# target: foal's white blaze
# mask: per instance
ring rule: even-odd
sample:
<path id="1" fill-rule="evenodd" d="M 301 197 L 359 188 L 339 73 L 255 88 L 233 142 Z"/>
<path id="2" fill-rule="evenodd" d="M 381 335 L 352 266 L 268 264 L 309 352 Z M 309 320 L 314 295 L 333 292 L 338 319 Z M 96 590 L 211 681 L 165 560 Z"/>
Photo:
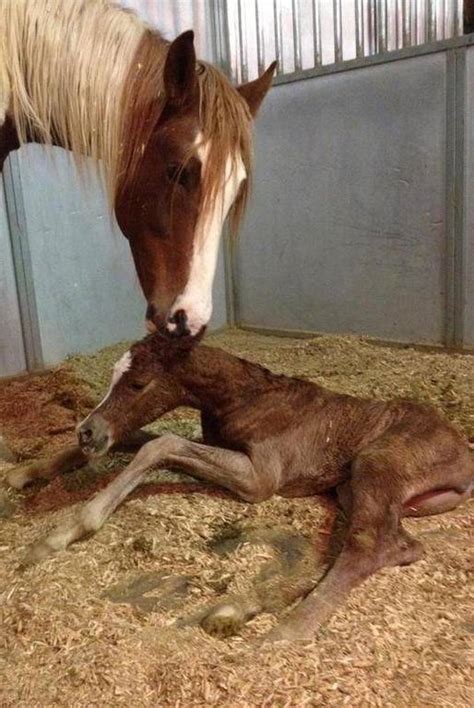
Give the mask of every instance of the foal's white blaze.
<path id="1" fill-rule="evenodd" d="M 130 351 L 128 351 L 114 364 L 111 384 L 105 396 L 91 413 L 79 424 L 78 429 L 87 422 L 90 417 L 94 414 L 97 409 L 107 401 L 116 385 L 125 372 L 130 369 L 132 361 L 132 355 Z"/>
<path id="2" fill-rule="evenodd" d="M 207 324 L 212 314 L 212 287 L 216 268 L 220 237 L 225 219 L 237 195 L 240 186 L 246 175 L 246 171 L 240 155 L 235 161 L 229 156 L 226 162 L 224 182 L 213 203 L 201 216 L 196 228 L 189 278 L 184 290 L 177 298 L 170 311 L 171 317 L 177 310 L 184 310 L 187 316 L 187 324 L 192 335 L 197 334 L 203 326 Z M 197 151 L 202 163 L 202 169 L 205 170 L 207 157 L 209 153 L 209 143 L 199 146 Z M 176 325 L 169 323 L 167 326 L 170 332 L 175 329 Z M 196 142 L 201 144 L 202 136 L 198 135 Z"/>

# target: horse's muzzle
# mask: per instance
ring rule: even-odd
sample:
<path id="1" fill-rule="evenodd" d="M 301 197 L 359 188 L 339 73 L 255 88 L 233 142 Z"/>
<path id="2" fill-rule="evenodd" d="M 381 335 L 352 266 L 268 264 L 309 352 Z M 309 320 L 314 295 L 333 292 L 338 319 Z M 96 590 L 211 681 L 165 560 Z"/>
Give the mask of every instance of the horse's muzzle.
<path id="1" fill-rule="evenodd" d="M 146 312 L 146 328 L 149 333 L 153 333 L 159 330 L 173 337 L 180 337 L 189 336 L 191 333 L 188 323 L 188 318 L 185 311 L 182 309 L 176 311 L 171 315 L 164 317 L 159 314 L 156 308 L 153 304 L 148 304 Z"/>
<path id="2" fill-rule="evenodd" d="M 171 335 L 176 337 L 189 336 L 191 332 L 188 325 L 188 318 L 185 311 L 181 309 L 176 311 L 172 316 L 168 318 L 167 323 L 167 330 Z"/>

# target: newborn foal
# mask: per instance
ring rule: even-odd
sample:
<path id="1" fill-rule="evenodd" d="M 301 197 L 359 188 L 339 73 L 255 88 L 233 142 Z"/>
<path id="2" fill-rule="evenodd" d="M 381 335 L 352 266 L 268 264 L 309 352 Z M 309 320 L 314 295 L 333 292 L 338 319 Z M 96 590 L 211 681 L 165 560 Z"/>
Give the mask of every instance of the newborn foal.
<path id="1" fill-rule="evenodd" d="M 132 346 L 115 367 L 111 387 L 106 397 L 78 428 L 81 451 L 76 450 L 75 455 L 100 455 L 132 432 L 180 405 L 191 406 L 202 411 L 203 445 L 169 434 L 145 444 L 117 478 L 83 507 L 76 518 L 60 526 L 30 550 L 31 559 L 38 561 L 98 528 L 139 483 L 151 466 L 174 467 L 207 481 L 221 485 L 249 503 L 265 500 L 277 493 L 284 496 L 314 495 L 336 487 L 340 501 L 350 514 L 349 528 L 343 549 L 324 579 L 270 635 L 271 639 L 308 639 L 354 587 L 382 566 L 412 563 L 421 557 L 422 545 L 407 534 L 401 524 L 401 517 L 434 514 L 452 509 L 471 494 L 474 470 L 466 439 L 431 407 L 408 401 L 385 402 L 361 399 L 335 393 L 310 382 L 277 375 L 218 349 L 201 345 L 194 348 L 179 340 L 174 342 L 155 334 Z"/>

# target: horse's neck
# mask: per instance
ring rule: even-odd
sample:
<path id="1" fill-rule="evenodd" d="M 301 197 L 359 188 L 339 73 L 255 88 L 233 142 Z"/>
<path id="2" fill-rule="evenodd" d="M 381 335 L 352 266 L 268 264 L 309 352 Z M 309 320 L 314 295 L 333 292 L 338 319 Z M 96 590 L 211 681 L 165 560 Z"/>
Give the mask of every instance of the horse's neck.
<path id="1" fill-rule="evenodd" d="M 131 82 L 137 90 L 136 68 L 146 74 L 147 68 L 140 67 L 136 58 L 145 37 L 152 37 L 158 48 L 164 42 L 150 33 L 144 23 L 135 16 L 111 4 L 94 2 L 51 0 L 47 3 L 42 0 L 16 0 L 12 4 L 0 2 L 0 26 L 8 28 L 0 45 L 0 50 L 8 64 L 9 74 L 6 80 L 0 70 L 0 80 L 6 88 L 0 88 L 0 96 L 9 93 L 9 110 L 20 142 L 34 141 L 59 145 L 78 154 L 104 160 L 108 168 L 115 169 L 115 161 L 119 159 L 125 100 L 130 98 Z"/>
<path id="2" fill-rule="evenodd" d="M 197 409 L 209 411 L 218 414 L 235 405 L 244 398 L 269 389 L 276 385 L 281 378 L 258 365 L 238 358 L 220 349 L 200 345 L 195 348 L 187 359 L 177 366 L 177 374 L 181 384 L 185 389 L 190 404 Z"/>

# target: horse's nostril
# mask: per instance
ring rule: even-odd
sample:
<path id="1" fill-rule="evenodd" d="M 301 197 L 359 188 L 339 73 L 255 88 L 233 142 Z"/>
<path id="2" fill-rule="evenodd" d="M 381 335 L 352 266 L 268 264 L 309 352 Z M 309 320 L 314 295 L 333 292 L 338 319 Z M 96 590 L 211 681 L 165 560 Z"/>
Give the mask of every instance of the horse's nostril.
<path id="1" fill-rule="evenodd" d="M 145 316 L 147 321 L 153 322 L 156 315 L 156 309 L 154 305 L 150 304 L 149 303 L 146 310 L 146 314 Z"/>
<path id="2" fill-rule="evenodd" d="M 175 325 L 175 327 L 172 331 L 171 334 L 178 337 L 190 335 L 190 330 L 188 324 L 188 319 L 185 311 L 181 309 L 175 312 L 170 318 L 169 316 L 168 322 Z"/>

